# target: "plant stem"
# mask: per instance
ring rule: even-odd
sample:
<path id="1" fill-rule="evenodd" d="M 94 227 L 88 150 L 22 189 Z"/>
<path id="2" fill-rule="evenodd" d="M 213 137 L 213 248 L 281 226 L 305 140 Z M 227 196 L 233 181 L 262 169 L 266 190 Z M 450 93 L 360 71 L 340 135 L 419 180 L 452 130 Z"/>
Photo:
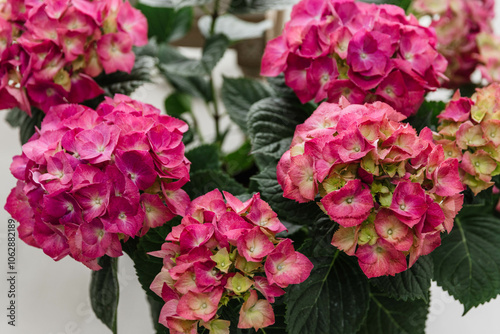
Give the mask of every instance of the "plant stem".
<path id="1" fill-rule="evenodd" d="M 210 36 L 213 36 L 215 33 L 215 29 L 216 21 L 219 16 L 220 0 L 215 0 L 214 5 L 214 7 L 212 15 L 212 20 L 210 30 Z"/>
<path id="2" fill-rule="evenodd" d="M 198 137 L 199 141 L 200 139 L 201 144 L 204 144 L 205 142 L 203 135 L 198 125 L 198 122 L 196 117 L 193 111 L 191 109 L 189 112 L 191 115 L 192 120 L 193 124 L 193 128 L 195 129 L 195 132 Z"/>
<path id="3" fill-rule="evenodd" d="M 222 138 L 220 128 L 220 112 L 215 89 L 213 77 L 213 73 L 211 73 L 209 81 L 210 89 L 212 93 L 213 101 L 213 108 L 214 110 L 213 115 L 215 126 L 215 134 L 216 132 L 215 142 L 218 146 L 220 150 L 222 146 Z M 212 20 L 210 30 L 210 36 L 213 36 L 215 33 L 216 21 L 219 16 L 220 0 L 215 0 L 214 5 L 212 16 Z"/>
<path id="4" fill-rule="evenodd" d="M 215 142 L 221 149 L 222 145 L 222 140 L 220 128 L 220 115 L 218 103 L 214 84 L 213 79 L 213 74 L 211 74 L 210 77 L 210 83 L 209 81 L 211 91 L 213 96 L 213 107 L 214 111 L 213 115 L 215 126 L 215 134 L 216 132 Z"/>

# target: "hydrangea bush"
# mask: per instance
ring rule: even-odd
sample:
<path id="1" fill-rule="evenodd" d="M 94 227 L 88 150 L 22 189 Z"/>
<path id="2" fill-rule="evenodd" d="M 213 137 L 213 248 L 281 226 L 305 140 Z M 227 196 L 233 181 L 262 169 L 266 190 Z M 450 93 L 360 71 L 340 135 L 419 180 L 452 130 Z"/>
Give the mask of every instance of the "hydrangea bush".
<path id="1" fill-rule="evenodd" d="M 278 297 L 282 296 L 289 285 L 301 283 L 308 277 L 313 266 L 306 256 L 295 251 L 290 239 L 277 237 L 278 233 L 287 230 L 270 206 L 256 194 L 244 203 L 230 193 L 224 192 L 225 201 L 218 189 L 192 200 L 180 225 L 174 227 L 159 251 L 152 252 L 151 255 L 163 258 L 163 268 L 152 283 L 151 289 L 166 302 L 161 311 L 159 321 L 174 332 L 184 332 L 195 333 L 199 324 L 216 333 L 229 333 L 230 321 L 218 319 L 217 312 L 219 308 L 228 304 L 231 299 L 245 300 L 239 311 L 238 329 L 253 328 L 257 330 L 274 324 L 275 318 L 271 304 Z M 259 299 L 257 291 L 265 298 Z"/>
<path id="2" fill-rule="evenodd" d="M 457 159 L 446 159 L 442 146 L 433 143 L 431 130 L 423 128 L 419 136 L 411 126 L 401 122 L 405 117 L 383 102 L 362 105 L 350 104 L 343 97 L 340 104 L 322 103 L 304 123 L 297 126 L 290 148 L 281 158 L 277 168 L 278 181 L 283 188 L 285 197 L 301 202 L 314 201 L 317 195 L 321 196 L 320 206 L 330 218 L 340 225 L 332 240 L 332 244 L 350 255 L 357 256 L 361 269 L 369 277 L 397 274 L 412 266 L 420 256 L 428 254 L 440 244 L 440 231 L 451 232 L 454 218 L 462 206 L 463 198 Z M 405 259 L 409 253 L 409 262 Z"/>
<path id="3" fill-rule="evenodd" d="M 291 19 L 286 25 L 281 35 L 268 43 L 263 57 L 261 74 L 267 76 L 275 76 L 284 71 L 286 84 L 293 89 L 302 103 L 312 100 L 319 102 L 327 98 L 329 102 L 338 102 L 339 97 L 344 96 L 352 103 L 362 103 L 377 100 L 386 102 L 407 116 L 415 114 L 423 100 L 425 93 L 440 87 L 439 79 L 443 77 L 447 63 L 445 59 L 436 49 L 436 36 L 433 30 L 419 25 L 415 17 L 406 15 L 401 8 L 391 5 L 379 5 L 343 0 L 320 1 L 316 0 L 302 0 L 292 10 Z"/>
<path id="4" fill-rule="evenodd" d="M 118 95 L 113 99 L 107 98 L 96 110 L 76 104 L 64 104 L 49 109 L 40 129 L 23 148 L 23 155 L 15 156 L 10 170 L 18 180 L 17 185 L 10 193 L 5 208 L 20 224 L 18 229 L 20 238 L 31 246 L 38 247 L 55 260 L 59 260 L 67 255 L 95 270 L 100 269 L 96 259 L 105 255 L 112 257 L 122 256 L 121 241 L 143 235 L 151 228 L 162 225 L 176 215 L 183 214 L 190 198 L 181 188 L 189 179 L 189 162 L 184 155 L 183 133 L 187 130 L 187 125 L 182 121 L 166 115 L 160 115 L 159 110 L 150 105 L 135 101 L 126 96 Z"/>
<path id="5" fill-rule="evenodd" d="M 147 44 L 147 22 L 145 17 L 128 2 L 121 0 L 107 0 L 91 1 L 81 0 L 49 1 L 32 1 L 8 0 L 0 4 L 0 99 L 0 109 L 17 107 L 31 115 L 31 105 L 47 113 L 51 106 L 64 103 L 80 103 L 105 93 L 93 79 L 104 71 L 107 74 L 118 71 L 130 72 L 134 65 L 135 55 L 132 50 L 132 46 L 141 46 Z"/>

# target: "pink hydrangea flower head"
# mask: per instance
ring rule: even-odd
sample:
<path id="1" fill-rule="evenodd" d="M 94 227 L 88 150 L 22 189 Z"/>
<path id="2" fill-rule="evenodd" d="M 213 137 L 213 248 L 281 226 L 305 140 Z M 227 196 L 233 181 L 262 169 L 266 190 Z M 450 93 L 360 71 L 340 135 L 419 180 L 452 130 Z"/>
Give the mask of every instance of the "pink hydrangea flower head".
<path id="1" fill-rule="evenodd" d="M 0 9 L 0 105 L 0 109 L 18 107 L 30 114 L 32 105 L 47 113 L 51 106 L 67 103 L 80 103 L 105 93 L 93 79 L 104 71 L 109 74 L 118 71 L 130 72 L 133 68 L 135 57 L 131 46 L 141 46 L 147 44 L 147 21 L 140 11 L 132 7 L 126 0 L 107 0 L 90 2 L 85 0 L 40 1 L 20 1 L 8 0 Z"/>
<path id="2" fill-rule="evenodd" d="M 316 200 L 317 196 L 321 197 L 318 206 L 339 226 L 332 238 L 332 245 L 352 256 L 356 256 L 362 269 L 368 277 L 396 274 L 407 269 L 407 255 L 411 255 L 411 265 L 424 253 L 410 250 L 419 242 L 427 252 L 433 251 L 442 231 L 451 231 L 454 219 L 463 204 L 463 187 L 459 169 L 459 160 L 444 153 L 449 151 L 433 141 L 434 133 L 425 127 L 419 135 L 410 125 L 400 122 L 406 118 L 386 103 L 378 101 L 361 105 L 342 100 L 339 104 L 323 102 L 303 124 L 297 126 L 290 148 L 281 158 L 277 167 L 277 178 L 284 191 L 285 197 L 301 202 Z M 281 287 L 277 267 L 286 264 L 286 255 L 270 253 L 265 266 L 270 281 Z M 485 176 L 493 166 L 486 162 L 485 153 L 475 153 L 468 166 L 474 167 L 477 160 L 481 165 L 474 170 L 475 175 Z M 464 110 L 473 104 L 456 97 L 453 111 L 443 117 L 463 119 Z M 304 182 L 304 174 L 312 176 L 308 184 Z M 289 276 L 285 280 L 294 280 Z"/>
<path id="3" fill-rule="evenodd" d="M 371 102 L 375 100 L 384 101 L 400 112 L 408 116 L 415 114 L 423 100 L 424 94 L 439 87 L 444 78 L 447 61 L 436 49 L 436 35 L 433 29 L 421 26 L 413 15 L 407 16 L 399 7 L 388 5 L 368 5 L 352 0 L 329 0 L 325 2 L 314 2 L 302 0 L 293 7 L 290 21 L 286 24 L 282 34 L 267 44 L 262 61 L 261 74 L 265 76 L 276 76 L 283 72 L 286 84 L 293 89 L 302 103 L 312 100 L 319 102 L 325 100 L 337 103 L 341 95 L 353 103 Z"/>
<path id="4" fill-rule="evenodd" d="M 189 163 L 184 155 L 184 145 L 181 140 L 170 143 L 171 157 L 168 167 L 178 170 L 174 178 L 164 174 L 166 167 L 162 162 L 157 160 L 150 142 L 146 139 L 150 131 L 166 137 L 171 133 L 181 136 L 186 129 L 183 122 L 172 121 L 170 116 L 160 114 L 160 110 L 122 96 L 116 96 L 115 99 L 108 99 L 98 106 L 97 110 L 73 104 L 60 105 L 49 110 L 39 130 L 23 147 L 23 154 L 14 158 L 10 171 L 20 182 L 8 198 L 6 208 L 20 224 L 21 238 L 29 244 L 41 248 L 50 256 L 56 260 L 68 255 L 94 269 L 99 269 L 96 259 L 106 254 L 114 258 L 122 254 L 120 240 L 143 235 L 151 228 L 158 227 L 174 217 L 178 207 L 186 208 L 190 200 L 180 187 L 189 180 Z M 118 145 L 133 134 L 141 134 L 144 139 L 143 146 L 126 148 Z M 127 118 L 128 127 L 119 121 Z M 194 233 L 192 242 L 199 242 Z M 172 152 L 178 152 L 180 157 L 174 157 Z M 179 195 L 166 197 L 166 193 Z M 170 124 L 168 128 L 162 124 Z"/>
<path id="5" fill-rule="evenodd" d="M 438 129 L 437 142 L 442 144 L 446 149 L 445 155 L 457 157 L 459 163 L 460 173 L 462 183 L 470 188 L 476 194 L 492 186 L 492 177 L 499 173 L 500 156 L 498 152 L 500 129 L 499 119 L 500 115 L 500 86 L 497 82 L 486 87 L 477 90 L 471 98 L 460 97 L 458 90 L 439 116 L 440 122 Z M 436 186 L 435 190 L 438 195 L 442 195 L 453 188 L 458 189 L 460 185 L 448 178 L 448 169 L 452 162 L 446 163 L 442 162 L 432 175 Z"/>
<path id="6" fill-rule="evenodd" d="M 149 288 L 163 299 L 165 303 L 159 321 L 174 332 L 181 321 L 195 321 L 189 324 L 189 330 L 199 325 L 212 329 L 217 333 L 228 333 L 229 322 L 218 317 L 217 309 L 225 307 L 230 300 L 237 299 L 244 301 L 240 311 L 239 328 L 261 328 L 274 324 L 274 312 L 270 304 L 285 293 L 284 288 L 291 284 L 301 283 L 309 277 L 313 265 L 303 254 L 296 252 L 290 239 L 278 239 L 276 234 L 286 229 L 269 205 L 256 194 L 244 201 L 227 192 L 222 193 L 216 189 L 195 199 L 190 203 L 180 225 L 174 226 L 160 250 L 148 253 L 163 259 L 164 266 Z M 257 291 L 263 296 L 260 300 Z"/>

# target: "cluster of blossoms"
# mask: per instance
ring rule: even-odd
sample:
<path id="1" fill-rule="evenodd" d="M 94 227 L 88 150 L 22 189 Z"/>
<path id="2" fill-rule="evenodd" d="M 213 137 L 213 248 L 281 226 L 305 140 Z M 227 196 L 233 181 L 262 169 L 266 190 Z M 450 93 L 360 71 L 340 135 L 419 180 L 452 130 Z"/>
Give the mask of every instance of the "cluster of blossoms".
<path id="1" fill-rule="evenodd" d="M 159 110 L 150 105 L 141 103 L 117 94 L 114 99 L 108 98 L 95 110 L 76 104 L 59 105 L 50 109 L 42 123 L 41 129 L 23 147 L 23 155 L 15 156 L 11 165 L 11 172 L 18 180 L 17 185 L 10 193 L 5 208 L 20 224 L 18 228 L 20 238 L 28 244 L 40 248 L 56 261 L 68 255 L 95 270 L 99 269 L 96 258 L 106 255 L 116 257 L 122 255 L 120 239 L 143 235 L 151 227 L 159 226 L 179 214 L 184 214 L 189 201 L 188 195 L 181 188 L 189 179 L 189 162 L 184 155 L 183 133 L 188 130 L 187 124 L 170 116 L 160 114 Z"/>
<path id="2" fill-rule="evenodd" d="M 309 275 L 313 265 L 303 254 L 295 251 L 291 240 L 276 238 L 276 234 L 286 229 L 270 206 L 256 194 L 244 203 L 231 194 L 224 192 L 225 201 L 220 191 L 216 189 L 192 201 L 180 225 L 174 227 L 159 251 L 148 253 L 155 256 L 163 258 L 163 268 L 151 285 L 151 290 L 163 298 L 165 304 L 161 311 L 159 322 L 169 328 L 171 333 L 197 333 L 197 326 L 201 325 L 209 329 L 210 333 L 229 334 L 230 322 L 219 318 L 216 311 L 233 299 L 245 300 L 240 311 L 238 328 L 252 328 L 256 330 L 273 324 L 275 319 L 271 303 L 286 292 L 282 289 L 289 285 L 303 282 Z M 257 291 L 265 298 L 260 300 Z"/>
<path id="3" fill-rule="evenodd" d="M 30 107 L 34 106 L 46 112 L 51 106 L 64 103 L 79 103 L 100 95 L 103 91 L 92 78 L 98 76 L 103 70 L 107 73 L 118 71 L 131 72 L 135 59 L 132 46 L 139 46 L 147 44 L 147 20 L 139 11 L 123 0 L 62 0 L 40 1 L 8 0 L 0 3 L 0 109 L 18 107 L 30 114 Z"/>
<path id="4" fill-rule="evenodd" d="M 448 157 L 457 158 L 460 163 L 462 182 L 468 186 L 476 195 L 483 190 L 493 186 L 492 176 L 500 174 L 500 84 L 495 83 L 478 90 L 471 98 L 461 97 L 459 91 L 457 91 L 442 113 L 437 117 L 440 119 L 439 132 L 435 137 L 436 142 L 442 145 Z"/>
<path id="5" fill-rule="evenodd" d="M 445 84 L 449 87 L 457 87 L 470 82 L 470 76 L 479 64 L 478 54 L 479 52 L 478 46 L 481 42 L 477 38 L 481 35 L 492 37 L 493 30 L 491 24 L 494 17 L 494 0 L 416 0 L 412 2 L 412 12 L 418 16 L 429 15 L 433 18 L 431 25 L 436 31 L 438 43 L 437 48 L 440 53 L 445 56 L 448 62 L 448 66 L 445 74 L 450 80 Z"/>
<path id="6" fill-rule="evenodd" d="M 397 6 L 368 4 L 351 0 L 302 0 L 292 10 L 291 19 L 284 28 L 283 34 L 268 43 L 262 61 L 261 74 L 267 76 L 275 76 L 284 71 L 286 84 L 294 90 L 300 100 L 304 103 L 312 99 L 316 102 L 326 99 L 330 102 L 338 102 L 340 96 L 344 96 L 352 103 L 372 102 L 376 100 L 388 103 L 398 111 L 408 116 L 414 114 L 423 101 L 425 93 L 440 86 L 439 80 L 446 68 L 447 63 L 444 57 L 436 51 L 436 37 L 434 30 L 420 26 L 415 16 L 406 16 L 404 11 Z"/>
<path id="7" fill-rule="evenodd" d="M 427 128 L 423 129 L 419 136 L 411 126 L 401 122 L 405 117 L 383 102 L 361 105 L 351 104 L 341 97 L 340 104 L 322 103 L 309 119 L 297 127 L 289 150 L 282 156 L 277 169 L 278 181 L 284 190 L 284 196 L 300 202 L 314 201 L 319 192 L 321 199 L 320 207 L 339 225 L 331 243 L 348 254 L 357 256 L 361 268 L 368 277 L 397 274 L 412 266 L 419 256 L 428 254 L 440 244 L 440 232 L 445 230 L 449 232 L 452 228 L 454 218 L 463 205 L 463 198 L 457 159 L 446 159 L 443 147 L 433 143 L 432 132 Z M 409 266 L 406 258 L 409 253 Z"/>

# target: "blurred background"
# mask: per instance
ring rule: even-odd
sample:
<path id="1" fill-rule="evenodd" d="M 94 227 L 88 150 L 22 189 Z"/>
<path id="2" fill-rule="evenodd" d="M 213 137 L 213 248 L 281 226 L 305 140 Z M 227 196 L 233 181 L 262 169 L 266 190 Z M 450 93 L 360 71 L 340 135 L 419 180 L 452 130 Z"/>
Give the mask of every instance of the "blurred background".
<path id="1" fill-rule="evenodd" d="M 10 217 L 4 209 L 0 210 L 0 270 L 2 279 L 0 285 L 0 333 L 55 334 L 110 333 L 108 329 L 93 315 L 88 294 L 91 270 L 70 258 L 55 262 L 38 249 L 28 246 L 18 239 L 16 249 L 17 285 L 16 289 L 17 307 L 16 328 L 7 324 L 8 289 L 7 274 L 7 222 Z M 481 333 L 500 333 L 500 322 L 494 321 L 500 313 L 500 299 L 494 300 L 470 311 L 462 317 L 463 307 L 434 283 L 431 290 L 431 301 L 426 333 L 431 334 L 451 333 L 458 334 Z M 120 297 L 118 313 L 118 332 L 122 334 L 153 333 L 153 328 L 146 297 L 137 280 L 132 262 L 125 254 L 120 258 L 118 274 L 120 286 Z M 280 32 L 264 25 L 267 30 L 264 38 L 257 38 L 228 51 L 215 69 L 215 85 L 222 85 L 222 75 L 232 77 L 258 73 L 258 54 L 263 48 L 264 40 Z M 15 178 L 10 174 L 9 167 L 13 156 L 21 153 L 18 130 L 10 128 L 2 119 L 0 123 L 0 142 L 2 146 L 0 153 L 0 203 L 4 204 L 10 191 L 15 185 Z M 142 86 L 133 94 L 133 98 L 149 103 L 164 111 L 164 99 L 173 91 L 158 74 L 153 82 Z M 201 130 L 206 137 L 210 138 L 214 136 L 212 118 L 207 116 L 203 101 L 194 101 L 193 111 L 200 122 Z M 201 50 L 195 47 L 197 36 L 188 34 L 179 44 L 184 55 L 191 57 L 201 56 Z M 243 137 L 233 124 L 223 147 L 224 151 L 230 151 L 239 147 L 243 141 Z M 278 13 L 270 13 L 269 19 L 279 27 L 286 18 L 286 11 Z M 494 22 L 496 34 L 500 34 L 500 19 L 496 18 Z M 500 2 L 496 1 L 496 12 L 500 14 Z M 228 119 L 223 119 L 223 128 L 229 125 Z M 259 22 L 262 17 L 252 17 Z M 444 91 L 442 97 L 450 93 Z"/>

